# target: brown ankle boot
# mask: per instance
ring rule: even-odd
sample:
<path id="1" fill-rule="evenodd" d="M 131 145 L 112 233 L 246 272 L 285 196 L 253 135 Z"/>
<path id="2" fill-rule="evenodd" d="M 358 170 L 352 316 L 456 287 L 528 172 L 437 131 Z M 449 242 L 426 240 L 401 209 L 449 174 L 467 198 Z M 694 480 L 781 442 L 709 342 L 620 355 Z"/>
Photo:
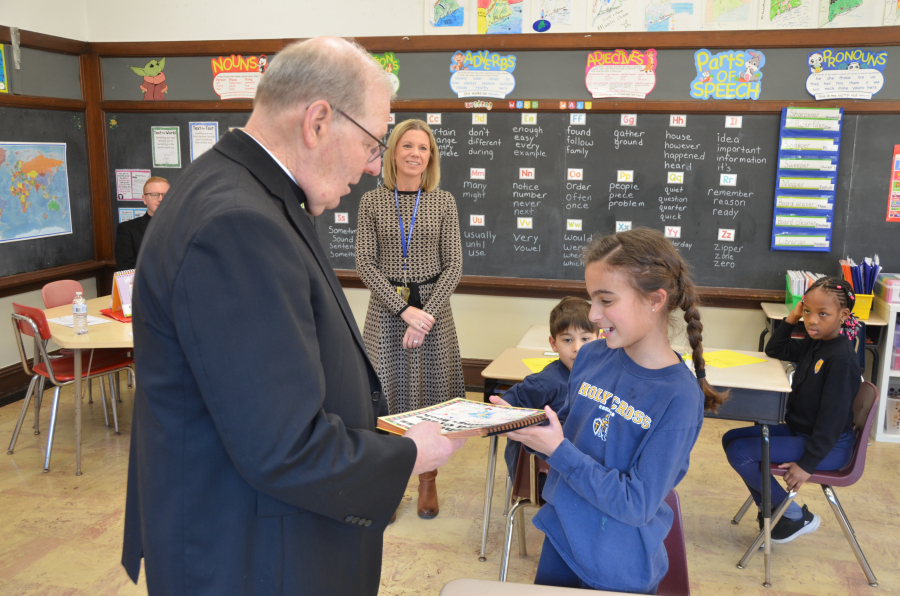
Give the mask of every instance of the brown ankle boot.
<path id="1" fill-rule="evenodd" d="M 418 502 L 417 513 L 420 518 L 429 519 L 436 517 L 439 512 L 438 498 L 435 480 L 438 471 L 434 470 L 419 475 Z"/>

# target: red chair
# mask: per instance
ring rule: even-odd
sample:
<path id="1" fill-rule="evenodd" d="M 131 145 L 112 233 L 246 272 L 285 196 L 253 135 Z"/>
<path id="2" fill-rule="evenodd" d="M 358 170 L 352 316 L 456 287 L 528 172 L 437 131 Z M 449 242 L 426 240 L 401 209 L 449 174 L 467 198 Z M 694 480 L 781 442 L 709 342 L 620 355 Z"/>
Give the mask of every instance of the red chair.
<path id="1" fill-rule="evenodd" d="M 665 501 L 671 508 L 674 514 L 672 526 L 664 542 L 667 553 L 669 565 L 668 571 L 658 586 L 657 591 L 657 596 L 689 596 L 690 590 L 685 541 L 679 497 L 674 489 L 666 496 Z"/>
<path id="2" fill-rule="evenodd" d="M 506 582 L 507 571 L 512 539 L 512 525 L 517 524 L 520 557 L 526 557 L 525 540 L 524 507 L 541 507 L 545 502 L 539 495 L 539 477 L 549 474 L 550 467 L 545 461 L 525 451 L 524 447 L 520 447 L 512 493 L 516 501 L 510 510 L 507 519 L 504 546 L 501 562 L 500 581 Z M 666 496 L 665 501 L 670 507 L 674 514 L 672 526 L 664 542 L 668 557 L 669 569 L 657 588 L 658 596 L 690 596 L 690 591 L 685 540 L 679 498 L 677 493 L 674 489 Z"/>
<path id="3" fill-rule="evenodd" d="M 872 383 L 863 381 L 855 398 L 853 406 L 854 419 L 853 424 L 856 434 L 856 438 L 851 458 L 847 465 L 836 471 L 815 471 L 806 482 L 819 484 L 870 585 L 874 587 L 878 586 L 877 580 L 860 547 L 853 529 L 834 491 L 834 487 L 846 487 L 855 484 L 861 477 L 864 471 L 869 437 L 877 409 L 878 399 L 878 390 Z M 797 493 L 792 490 L 772 516 L 772 527 L 778 521 Z M 761 531 L 756 540 L 738 564 L 739 568 L 743 568 L 762 543 L 764 538 Z M 731 522 L 737 524 L 752 502 L 751 496 Z M 783 476 L 787 470 L 779 468 L 774 462 L 770 467 L 770 472 L 774 475 Z"/>
<path id="4" fill-rule="evenodd" d="M 58 411 L 60 387 L 74 383 L 74 357 L 70 355 L 52 359 L 47 356 L 46 345 L 51 336 L 49 325 L 43 312 L 39 309 L 14 303 L 13 308 L 12 320 L 22 365 L 26 373 L 33 376 L 9 447 L 8 454 L 12 453 L 26 413 L 34 386 L 40 377 L 39 392 L 36 399 L 40 400 L 44 381 L 48 380 L 56 386 L 51 414 L 50 428 L 43 472 L 48 472 Z M 89 370 L 82 370 L 82 378 L 88 380 L 95 377 L 109 376 L 110 396 L 114 417 L 116 417 L 116 406 L 112 376 L 117 371 L 131 369 L 134 361 L 130 356 L 112 351 L 99 351 L 95 353 Z M 34 364 L 33 369 L 29 364 L 23 341 L 23 334 L 34 339 Z M 76 434 L 80 437 L 80 428 L 76 428 Z M 116 432 L 118 433 L 117 417 L 116 419 Z M 101 395 L 104 387 L 101 381 Z M 80 420 L 76 420 L 76 425 L 80 425 Z"/>

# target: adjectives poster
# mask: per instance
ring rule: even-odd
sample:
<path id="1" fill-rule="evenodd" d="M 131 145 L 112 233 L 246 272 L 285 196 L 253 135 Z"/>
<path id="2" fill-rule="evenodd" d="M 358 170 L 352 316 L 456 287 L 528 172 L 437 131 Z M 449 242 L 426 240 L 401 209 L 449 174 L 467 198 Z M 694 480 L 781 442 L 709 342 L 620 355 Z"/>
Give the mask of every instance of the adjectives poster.
<path id="1" fill-rule="evenodd" d="M 656 85 L 657 51 L 651 48 L 645 51 L 619 49 L 612 51 L 597 50 L 587 55 L 585 85 L 594 98 L 630 98 L 645 99 Z"/>

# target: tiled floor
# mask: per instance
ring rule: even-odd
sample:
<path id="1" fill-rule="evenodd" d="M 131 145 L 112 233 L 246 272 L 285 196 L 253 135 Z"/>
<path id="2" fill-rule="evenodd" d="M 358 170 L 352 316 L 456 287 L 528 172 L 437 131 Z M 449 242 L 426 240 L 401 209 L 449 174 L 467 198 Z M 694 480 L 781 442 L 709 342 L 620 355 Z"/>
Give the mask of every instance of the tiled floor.
<path id="1" fill-rule="evenodd" d="M 64 392 L 50 474 L 41 473 L 51 393 L 47 392 L 40 436 L 33 436 L 28 418 L 14 455 L 0 454 L 0 577 L 0 595 L 91 596 L 147 593 L 143 581 L 134 587 L 119 564 L 132 394 L 126 390 L 120 412 L 121 436 L 105 428 L 98 402 L 91 411 L 85 406 L 83 476 L 74 476 L 74 433 L 71 391 Z M 866 474 L 855 487 L 837 490 L 881 586 L 870 588 L 817 486 L 803 487 L 801 500 L 823 517 L 822 527 L 817 532 L 773 549 L 773 589 L 762 589 L 762 557 L 756 556 L 745 571 L 734 566 L 753 537 L 755 524 L 751 518 L 734 527 L 729 521 L 745 497 L 738 479 L 726 464 L 719 445 L 721 434 L 737 424 L 707 420 L 694 452 L 691 470 L 678 489 L 681 496 L 692 590 L 693 594 L 838 595 L 900 595 L 900 445 L 879 443 L 870 447 Z M 437 594 L 443 584 L 457 577 L 497 578 L 502 528 L 502 459 L 498 468 L 487 563 L 478 562 L 487 449 L 486 440 L 471 440 L 437 476 L 442 511 L 435 520 L 421 520 L 415 515 L 416 483 L 411 482 L 399 512 L 398 521 L 386 531 L 381 594 L 393 596 Z M 528 524 L 528 559 L 511 558 L 509 580 L 516 582 L 531 582 L 543 536 Z M 0 409 L 0 440 L 9 441 L 22 402 Z"/>

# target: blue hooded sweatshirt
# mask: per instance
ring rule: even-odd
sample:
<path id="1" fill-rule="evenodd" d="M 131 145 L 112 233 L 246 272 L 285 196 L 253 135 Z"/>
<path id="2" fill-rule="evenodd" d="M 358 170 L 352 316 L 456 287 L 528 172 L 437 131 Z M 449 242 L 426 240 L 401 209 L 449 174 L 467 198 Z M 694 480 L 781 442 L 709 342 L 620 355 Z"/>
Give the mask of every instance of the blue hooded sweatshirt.
<path id="1" fill-rule="evenodd" d="M 565 439 L 547 461 L 552 468 L 541 496 L 548 502 L 536 515 L 533 523 L 544 533 L 573 571 L 593 588 L 615 591 L 646 592 L 660 582 L 669 567 L 663 542 L 673 522 L 673 511 L 663 500 L 688 471 L 690 451 L 695 443 L 703 421 L 704 397 L 695 377 L 683 362 L 658 370 L 645 369 L 630 359 L 623 349 L 610 349 L 602 338 L 584 346 L 578 354 L 570 376 L 569 399 L 561 414 L 568 415 L 563 428 Z"/>
<path id="2" fill-rule="evenodd" d="M 512 407 L 543 409 L 547 405 L 558 415 L 566 403 L 570 370 L 559 360 L 552 362 L 539 372 L 528 376 L 521 382 L 512 387 L 500 396 Z M 520 447 L 520 442 L 508 439 L 504 456 L 507 464 L 510 477 L 515 475 Z M 566 419 L 561 418 L 561 423 Z"/>

